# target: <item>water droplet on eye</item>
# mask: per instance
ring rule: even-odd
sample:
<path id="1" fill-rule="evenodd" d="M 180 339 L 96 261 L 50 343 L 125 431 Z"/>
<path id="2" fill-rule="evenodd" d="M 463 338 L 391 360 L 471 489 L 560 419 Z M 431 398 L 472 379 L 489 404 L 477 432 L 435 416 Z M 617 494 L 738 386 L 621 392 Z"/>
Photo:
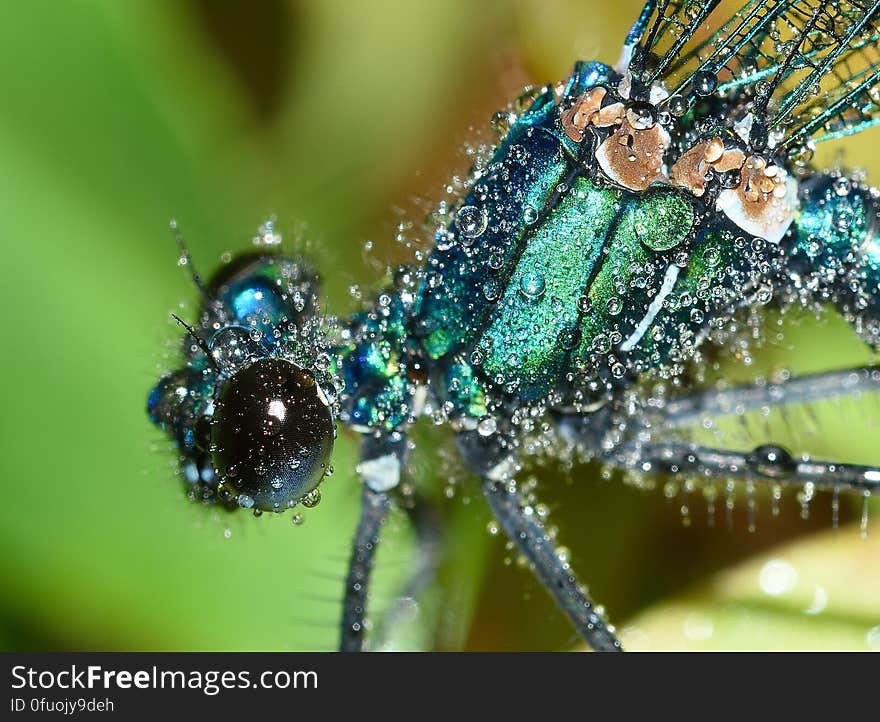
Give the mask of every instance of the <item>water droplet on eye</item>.
<path id="1" fill-rule="evenodd" d="M 525 205 L 523 211 L 523 218 L 525 223 L 529 225 L 534 224 L 538 219 L 538 211 L 529 205 Z"/>
<path id="2" fill-rule="evenodd" d="M 546 283 L 543 275 L 537 272 L 532 271 L 525 273 L 520 281 L 519 290 L 524 296 L 531 299 L 535 299 L 541 296 L 544 292 L 546 287 Z"/>
<path id="3" fill-rule="evenodd" d="M 283 488 L 284 484 L 282 479 L 277 477 L 271 480 L 270 484 L 273 489 L 277 491 Z"/>
<path id="4" fill-rule="evenodd" d="M 261 357 L 264 353 L 262 348 L 258 343 L 260 336 L 256 339 L 246 329 L 236 326 L 228 326 L 217 331 L 211 338 L 208 344 L 212 355 L 216 362 L 225 370 L 230 373 L 247 364 L 255 358 Z"/>
<path id="5" fill-rule="evenodd" d="M 455 222 L 464 242 L 477 238 L 486 230 L 487 224 L 487 216 L 485 210 L 474 206 L 464 206 L 457 212 Z"/>
<path id="6" fill-rule="evenodd" d="M 500 284 L 496 281 L 490 279 L 484 283 L 482 289 L 485 299 L 490 302 L 496 301 L 500 295 Z"/>
<path id="7" fill-rule="evenodd" d="M 584 295 L 577 298 L 577 307 L 581 313 L 589 313 L 592 309 L 592 301 L 588 296 Z"/>
<path id="8" fill-rule="evenodd" d="M 693 75 L 693 89 L 698 95 L 707 96 L 713 93 L 717 87 L 717 77 L 712 73 L 708 71 L 699 71 Z"/>
<path id="9" fill-rule="evenodd" d="M 607 303 L 607 311 L 610 315 L 615 316 L 621 313 L 623 306 L 622 302 L 616 297 L 611 297 Z"/>

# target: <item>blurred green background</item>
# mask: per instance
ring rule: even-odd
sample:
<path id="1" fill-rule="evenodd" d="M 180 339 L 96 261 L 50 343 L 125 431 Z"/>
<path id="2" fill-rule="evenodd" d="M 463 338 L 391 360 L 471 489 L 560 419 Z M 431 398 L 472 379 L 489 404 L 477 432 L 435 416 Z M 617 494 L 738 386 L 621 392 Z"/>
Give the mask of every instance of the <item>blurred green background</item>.
<path id="1" fill-rule="evenodd" d="M 468 168 L 463 146 L 525 83 L 558 80 L 577 57 L 613 62 L 639 0 L 542 2 L 278 0 L 255 3 L 66 1 L 3 4 L 0 14 L 0 237 L 4 248 L 2 301 L 10 316 L 2 357 L 4 413 L 0 417 L 2 505 L 0 512 L 0 647 L 7 649 L 257 650 L 333 649 L 345 561 L 356 518 L 358 488 L 352 472 L 357 441 L 343 434 L 333 456 L 337 472 L 324 486 L 324 501 L 295 529 L 287 517 L 255 519 L 186 504 L 170 446 L 149 424 L 143 409 L 150 384 L 173 360 L 179 332 L 169 320 L 171 310 L 192 311 L 195 298 L 166 226 L 176 217 L 200 266 L 207 273 L 223 252 L 246 248 L 258 225 L 273 213 L 286 237 L 306 236 L 321 268 L 328 308 L 342 314 L 351 308 L 348 286 L 373 287 L 382 271 L 361 255 L 364 241 L 374 242 L 374 257 L 390 262 L 409 258 L 392 236 L 400 218 L 421 219 L 427 202 L 442 196 L 445 179 Z M 791 494 L 772 520 L 767 497 L 758 497 L 757 531 L 750 533 L 741 499 L 729 530 L 721 517 L 712 529 L 697 498 L 687 525 L 679 514 L 682 498 L 633 489 L 587 465 L 564 474 L 555 468 L 533 470 L 574 564 L 633 649 L 880 648 L 880 528 L 863 541 L 857 529 L 858 503 L 844 499 L 841 530 L 830 530 L 830 500 L 817 498 L 806 522 Z M 459 470 L 446 433 L 427 427 L 412 476 L 439 499 L 456 479 L 456 498 L 441 503 L 446 525 L 445 557 L 435 587 L 381 634 L 383 647 L 454 649 L 566 649 L 578 642 L 530 575 L 509 559 L 502 540 L 487 533 L 488 516 L 472 482 Z M 776 437 L 822 455 L 877 463 L 877 402 L 826 404 L 809 414 L 769 420 Z M 822 320 L 781 320 L 784 336 L 751 365 L 724 365 L 724 372 L 746 379 L 782 366 L 804 371 L 864 362 L 870 357 L 834 317 Z M 380 554 L 373 618 L 392 603 L 414 552 L 404 519 L 393 518 Z M 864 167 L 880 183 L 878 131 L 844 142 L 845 160 Z M 832 162 L 838 149 L 828 148 L 821 162 Z"/>

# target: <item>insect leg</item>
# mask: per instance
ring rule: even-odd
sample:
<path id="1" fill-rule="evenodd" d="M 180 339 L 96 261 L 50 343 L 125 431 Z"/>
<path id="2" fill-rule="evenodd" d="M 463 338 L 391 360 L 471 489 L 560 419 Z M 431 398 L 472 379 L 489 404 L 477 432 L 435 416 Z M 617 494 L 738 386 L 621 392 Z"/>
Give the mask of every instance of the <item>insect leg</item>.
<path id="1" fill-rule="evenodd" d="M 380 537 L 381 529 L 391 505 L 387 492 L 376 492 L 365 484 L 363 487 L 360 518 L 357 529 L 345 584 L 341 633 L 340 651 L 358 652 L 363 650 L 367 596 L 370 576 Z"/>
<path id="2" fill-rule="evenodd" d="M 406 448 L 405 438 L 398 434 L 392 437 L 364 437 L 361 453 L 362 462 L 356 468 L 363 482 L 360 518 L 354 540 L 345 586 L 341 632 L 340 651 L 358 652 L 363 650 L 366 610 L 370 576 L 383 525 L 391 507 L 390 490 L 398 485 Z"/>
<path id="3" fill-rule="evenodd" d="M 598 441 L 607 429 L 607 418 L 600 414 L 595 417 L 572 414 L 561 415 L 558 422 L 563 435 L 576 443 L 582 443 L 593 452 L 599 452 L 599 459 L 616 468 L 643 473 L 676 473 L 711 480 L 747 481 L 777 485 L 803 487 L 810 484 L 815 489 L 854 491 L 869 495 L 880 489 L 880 467 L 810 459 L 806 456 L 796 459 L 783 447 L 771 444 L 761 445 L 750 451 L 740 451 L 712 447 L 688 442 L 645 439 L 646 427 L 639 426 L 612 448 L 604 451 Z M 662 416 L 657 427 L 666 428 L 678 425 L 675 415 L 669 424 Z M 685 405 L 690 418 L 701 418 L 702 411 L 697 412 Z M 699 394 L 686 399 L 702 400 Z M 746 394 L 744 405 L 753 399 Z M 682 411 L 681 420 L 687 418 Z"/>
<path id="4" fill-rule="evenodd" d="M 557 604 L 573 623 L 580 635 L 591 648 L 597 651 L 622 651 L 621 644 L 602 618 L 595 610 L 593 603 L 577 580 L 568 563 L 561 561 L 555 550 L 555 544 L 535 514 L 532 507 L 524 503 L 519 494 L 507 483 L 485 478 L 483 482 L 483 490 L 495 517 L 517 549 L 530 563 L 537 577 L 554 598 Z"/>
<path id="5" fill-rule="evenodd" d="M 703 419 L 741 414 L 762 408 L 807 403 L 840 396 L 856 396 L 863 393 L 880 391 L 880 366 L 875 365 L 797 376 L 779 383 L 749 384 L 722 389 L 706 388 L 668 401 L 660 412 L 664 427 L 685 427 L 699 425 Z"/>
<path id="6" fill-rule="evenodd" d="M 517 549 L 529 562 L 536 576 L 555 600 L 557 605 L 570 619 L 579 634 L 591 648 L 597 651 L 622 651 L 622 645 L 597 611 L 593 603 L 567 563 L 556 554 L 555 544 L 531 506 L 524 501 L 511 482 L 497 478 L 499 469 L 507 466 L 508 458 L 502 449 L 471 432 L 459 436 L 459 445 L 465 460 L 482 479 L 482 488 L 495 517 Z"/>
<path id="7" fill-rule="evenodd" d="M 803 487 L 808 484 L 817 489 L 832 489 L 854 491 L 869 495 L 880 489 L 880 467 L 815 460 L 807 458 L 795 459 L 784 448 L 773 445 L 762 445 L 749 452 L 737 451 L 679 442 L 626 443 L 602 457 L 605 461 L 621 468 L 656 473 L 683 473 L 707 479 L 744 480 L 778 485 Z"/>

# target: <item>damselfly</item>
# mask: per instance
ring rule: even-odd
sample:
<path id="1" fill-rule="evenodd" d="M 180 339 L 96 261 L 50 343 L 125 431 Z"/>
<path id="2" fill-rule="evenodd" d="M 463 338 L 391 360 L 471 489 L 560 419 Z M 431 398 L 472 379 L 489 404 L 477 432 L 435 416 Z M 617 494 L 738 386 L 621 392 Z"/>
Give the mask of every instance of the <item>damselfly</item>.
<path id="1" fill-rule="evenodd" d="M 819 172 L 810 165 L 815 143 L 863 131 L 880 120 L 880 0 L 748 0 L 735 13 L 721 11 L 718 1 L 649 0 L 627 36 L 617 65 L 578 61 L 564 81 L 526 90 L 493 120 L 499 142 L 478 155 L 457 200 L 437 206 L 424 230 L 431 247 L 417 263 L 392 269 L 393 283 L 351 318 L 335 321 L 318 312 L 316 275 L 304 259 L 280 253 L 272 225 L 264 227 L 258 248 L 229 262 L 207 283 L 192 273 L 203 299 L 199 318 L 187 330 L 184 366 L 162 378 L 149 397 L 149 416 L 176 440 L 192 498 L 263 513 L 317 504 L 338 424 L 362 436 L 362 510 L 345 586 L 341 649 L 362 649 L 371 566 L 385 515 L 403 497 L 412 426 L 425 416 L 455 429 L 460 456 L 476 477 L 500 526 L 590 647 L 617 651 L 621 646 L 547 530 L 535 498 L 516 481 L 520 461 L 528 454 L 589 457 L 638 477 L 671 474 L 708 487 L 737 483 L 796 488 L 808 496 L 823 488 L 869 496 L 880 483 L 880 469 L 794 455 L 780 445 L 762 444 L 746 452 L 696 443 L 677 432 L 702 420 L 874 389 L 880 385 L 880 367 L 849 369 L 755 385 L 697 388 L 690 384 L 708 343 L 731 346 L 739 341 L 744 318 L 769 306 L 835 306 L 870 347 L 880 346 L 880 206 L 877 191 L 839 171 Z M 424 582 L 428 568 L 418 568 L 413 577 Z"/>

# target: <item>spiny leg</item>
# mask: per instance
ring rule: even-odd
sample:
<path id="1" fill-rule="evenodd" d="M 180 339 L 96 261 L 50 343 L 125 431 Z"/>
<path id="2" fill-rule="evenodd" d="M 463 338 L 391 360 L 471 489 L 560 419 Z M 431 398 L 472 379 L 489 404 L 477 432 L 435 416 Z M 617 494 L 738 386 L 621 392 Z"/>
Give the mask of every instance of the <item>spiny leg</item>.
<path id="1" fill-rule="evenodd" d="M 365 618 L 370 575 L 372 571 L 375 556 L 380 539 L 381 529 L 390 509 L 390 500 L 387 492 L 377 492 L 364 483 L 362 494 L 360 518 L 357 529 L 345 584 L 341 633 L 340 651 L 355 652 L 362 651 L 365 633 Z"/>
<path id="2" fill-rule="evenodd" d="M 495 478 L 497 471 L 507 466 L 506 454 L 501 448 L 472 432 L 459 435 L 459 447 L 465 460 L 481 478 L 483 491 L 496 519 L 517 549 L 529 562 L 535 574 L 554 599 L 557 605 L 570 619 L 578 633 L 591 648 L 597 651 L 622 651 L 622 645 L 597 611 L 593 603 L 575 576 L 568 563 L 563 561 L 556 552 L 554 543 L 532 507 L 526 504 L 513 485 Z"/>
<path id="3" fill-rule="evenodd" d="M 750 451 L 737 451 L 678 441 L 635 440 L 639 429 L 627 440 L 603 456 L 604 460 L 618 467 L 645 472 L 686 473 L 710 479 L 742 480 L 803 487 L 807 483 L 818 489 L 856 491 L 870 495 L 880 488 L 880 467 L 815 460 L 805 457 L 796 460 L 782 447 L 770 444 L 761 445 Z M 765 384 L 746 384 L 725 389 L 706 388 L 668 401 L 658 410 L 659 418 L 652 421 L 653 426 L 664 429 L 698 426 L 703 419 L 742 414 L 759 409 L 807 403 L 838 397 L 880 392 L 880 366 L 867 366 L 792 377 L 784 382 Z M 596 430 L 591 427 L 589 416 L 567 415 L 561 422 L 569 431 L 588 439 L 596 438 Z"/>
<path id="4" fill-rule="evenodd" d="M 650 473 L 680 473 L 708 479 L 741 480 L 779 485 L 803 487 L 809 484 L 814 488 L 858 492 L 868 496 L 880 489 L 880 467 L 806 459 L 796 460 L 782 446 L 762 445 L 748 452 L 730 450 L 680 442 L 648 442 L 636 444 L 626 444 L 605 456 L 606 461 L 622 468 Z"/>
<path id="5" fill-rule="evenodd" d="M 495 517 L 517 549 L 530 563 L 537 577 L 553 597 L 559 607 L 569 618 L 585 642 L 594 650 L 607 652 L 622 651 L 621 644 L 602 618 L 596 611 L 592 602 L 578 582 L 568 563 L 562 561 L 556 552 L 554 543 L 538 519 L 532 508 L 524 503 L 519 494 L 502 482 L 483 479 L 483 490 Z"/>
<path id="6" fill-rule="evenodd" d="M 357 471 L 363 483 L 360 518 L 356 532 L 345 585 L 340 647 L 341 651 L 359 652 L 363 650 L 366 611 L 370 577 L 383 526 L 391 507 L 390 490 L 398 485 L 406 454 L 406 440 L 400 433 L 389 436 L 365 436 L 362 441 L 361 458 Z"/>
<path id="7" fill-rule="evenodd" d="M 723 389 L 707 388 L 669 400 L 660 410 L 663 426 L 668 427 L 698 426 L 703 418 L 736 415 L 763 408 L 808 403 L 843 396 L 856 396 L 862 393 L 880 392 L 880 366 L 865 366 L 793 377 L 779 383 L 747 384 Z"/>
<path id="8" fill-rule="evenodd" d="M 682 474 L 707 480 L 723 480 L 729 484 L 738 481 L 745 481 L 747 485 L 768 484 L 773 488 L 774 499 L 778 500 L 783 487 L 793 487 L 804 491 L 803 513 L 806 513 L 806 504 L 818 488 L 833 492 L 832 509 L 833 527 L 838 527 L 839 497 L 842 492 L 857 492 L 862 498 L 860 525 L 863 536 L 867 535 L 870 497 L 880 489 L 880 467 L 815 460 L 807 458 L 796 460 L 782 447 L 768 444 L 759 446 L 749 453 L 680 442 L 657 442 L 622 448 L 605 456 L 606 462 L 628 470 L 636 470 L 642 473 L 657 473 Z"/>

